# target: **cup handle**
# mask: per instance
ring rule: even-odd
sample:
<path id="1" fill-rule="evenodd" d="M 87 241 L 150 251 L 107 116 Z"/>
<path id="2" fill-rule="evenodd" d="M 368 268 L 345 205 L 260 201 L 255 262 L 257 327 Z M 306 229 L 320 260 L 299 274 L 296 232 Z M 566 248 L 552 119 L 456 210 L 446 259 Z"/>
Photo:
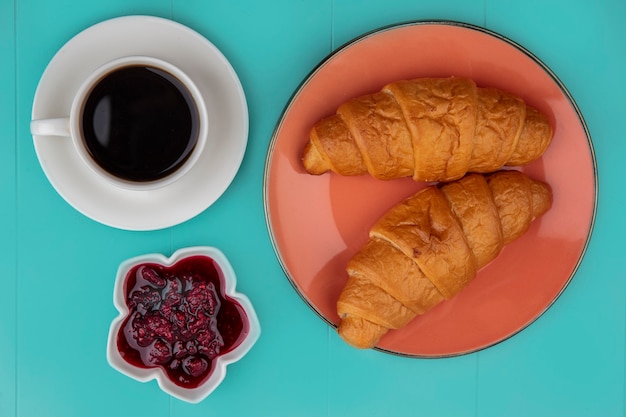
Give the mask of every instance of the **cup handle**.
<path id="1" fill-rule="evenodd" d="M 31 121 L 30 125 L 31 135 L 52 136 L 71 137 L 70 128 L 69 117 L 60 117 L 62 118 L 39 119 Z"/>

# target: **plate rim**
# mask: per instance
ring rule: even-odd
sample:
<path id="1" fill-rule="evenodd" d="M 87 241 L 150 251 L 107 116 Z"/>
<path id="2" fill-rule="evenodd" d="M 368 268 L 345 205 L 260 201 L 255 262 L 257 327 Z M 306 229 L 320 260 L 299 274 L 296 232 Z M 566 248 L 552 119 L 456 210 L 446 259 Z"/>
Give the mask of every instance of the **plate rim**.
<path id="1" fill-rule="evenodd" d="M 294 102 L 308 83 L 328 62 L 348 48 L 364 40 L 385 32 L 415 26 L 442 26 L 455 27 L 480 33 L 494 38 L 511 46 L 524 54 L 550 76 L 572 107 L 580 124 L 586 140 L 592 167 L 593 183 L 593 194 L 591 215 L 585 240 L 581 248 L 580 254 L 567 279 L 552 300 L 528 322 L 501 338 L 490 343 L 470 349 L 452 353 L 436 354 L 416 354 L 396 351 L 376 346 L 370 349 L 395 356 L 419 359 L 435 359 L 461 356 L 479 352 L 502 343 L 520 333 L 544 315 L 561 296 L 573 279 L 583 261 L 593 235 L 598 207 L 599 184 L 597 162 L 591 135 L 583 115 L 574 98 L 564 84 L 550 67 L 524 46 L 508 37 L 490 29 L 477 25 L 461 21 L 444 19 L 424 19 L 422 20 L 412 20 L 381 26 L 363 33 L 345 42 L 321 59 L 308 73 L 302 80 L 288 99 L 280 115 L 273 131 L 266 156 L 263 181 L 263 195 L 264 213 L 266 226 L 275 255 L 285 276 L 300 299 L 319 317 L 333 329 L 337 329 L 337 325 L 324 316 L 306 296 L 291 275 L 284 260 L 274 234 L 271 220 L 269 198 L 269 177 L 278 135 L 286 117 Z"/>

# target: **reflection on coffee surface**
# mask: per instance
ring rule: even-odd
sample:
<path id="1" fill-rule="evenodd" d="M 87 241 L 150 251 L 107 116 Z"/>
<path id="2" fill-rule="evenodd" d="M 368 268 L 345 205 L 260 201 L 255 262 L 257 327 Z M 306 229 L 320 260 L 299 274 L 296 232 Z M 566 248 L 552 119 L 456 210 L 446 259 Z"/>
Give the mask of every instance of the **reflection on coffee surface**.
<path id="1" fill-rule="evenodd" d="M 111 174 L 126 180 L 140 182 L 148 182 L 168 176 L 185 163 L 196 145 L 199 127 L 198 113 L 192 97 L 187 89 L 178 79 L 166 72 L 157 68 L 146 66 L 128 66 L 109 73 L 98 82 L 89 94 L 84 106 L 82 117 L 82 127 L 85 145 L 95 162 Z"/>

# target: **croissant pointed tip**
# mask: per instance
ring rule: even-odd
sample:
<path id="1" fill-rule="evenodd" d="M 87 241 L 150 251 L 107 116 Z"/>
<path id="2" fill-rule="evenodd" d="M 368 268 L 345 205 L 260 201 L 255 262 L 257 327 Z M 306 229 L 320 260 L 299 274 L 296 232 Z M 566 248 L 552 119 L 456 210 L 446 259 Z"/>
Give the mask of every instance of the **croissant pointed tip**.
<path id="1" fill-rule="evenodd" d="M 329 166 L 323 158 L 317 149 L 313 144 L 309 142 L 306 146 L 303 153 L 302 162 L 305 169 L 309 174 L 316 175 L 320 175 L 328 171 L 329 171 Z"/>
<path id="2" fill-rule="evenodd" d="M 541 181 L 533 180 L 531 186 L 533 202 L 533 217 L 535 218 L 539 217 L 545 213 L 551 208 L 553 201 L 553 196 L 551 186 Z"/>
<path id="3" fill-rule="evenodd" d="M 358 349 L 369 349 L 375 347 L 379 342 L 381 337 L 386 333 L 388 329 L 384 327 L 361 318 L 348 315 L 341 320 L 337 330 L 340 337 L 349 345 Z"/>

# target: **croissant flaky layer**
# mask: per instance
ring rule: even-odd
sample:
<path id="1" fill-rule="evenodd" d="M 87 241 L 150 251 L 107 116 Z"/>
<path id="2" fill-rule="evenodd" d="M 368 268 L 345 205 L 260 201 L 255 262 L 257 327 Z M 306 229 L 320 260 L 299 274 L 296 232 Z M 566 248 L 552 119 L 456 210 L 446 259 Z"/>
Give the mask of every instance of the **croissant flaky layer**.
<path id="1" fill-rule="evenodd" d="M 529 228 L 532 221 L 551 208 L 552 196 L 551 189 L 547 184 L 531 179 L 519 171 L 500 171 L 489 175 L 469 174 L 459 180 L 438 186 L 427 187 L 392 208 L 371 229 L 368 241 L 347 264 L 348 280 L 337 302 L 337 311 L 341 321 L 338 327 L 339 334 L 348 344 L 360 348 L 372 348 L 388 330 L 402 328 L 418 315 L 423 314 L 445 300 L 453 297 L 469 284 L 478 270 L 497 257 L 504 245 L 519 237 Z"/>
<path id="2" fill-rule="evenodd" d="M 469 172 L 488 173 L 506 166 L 524 165 L 540 157 L 550 144 L 553 132 L 546 115 L 525 104 L 522 99 L 494 88 L 480 88 L 470 79 L 451 77 L 447 78 L 426 78 L 390 83 L 379 92 L 351 99 L 339 107 L 336 114 L 321 120 L 313 126 L 302 159 L 304 167 L 309 173 L 317 175 L 330 171 L 343 175 L 357 175 L 368 174 L 380 179 L 411 177 L 417 181 L 450 181 L 458 179 Z"/>

